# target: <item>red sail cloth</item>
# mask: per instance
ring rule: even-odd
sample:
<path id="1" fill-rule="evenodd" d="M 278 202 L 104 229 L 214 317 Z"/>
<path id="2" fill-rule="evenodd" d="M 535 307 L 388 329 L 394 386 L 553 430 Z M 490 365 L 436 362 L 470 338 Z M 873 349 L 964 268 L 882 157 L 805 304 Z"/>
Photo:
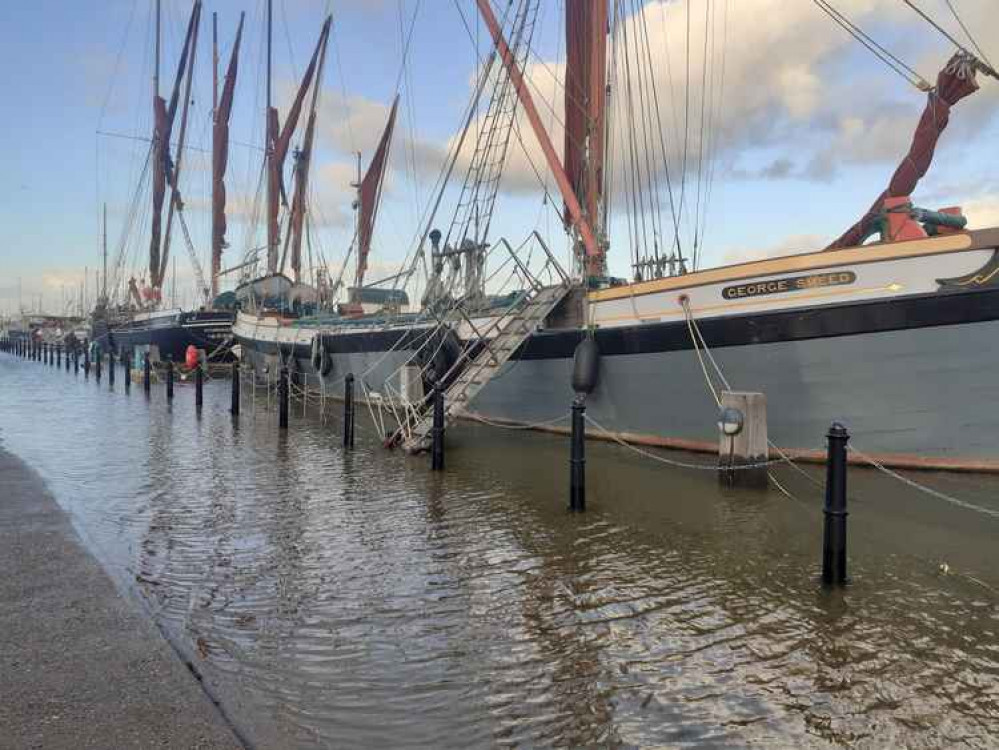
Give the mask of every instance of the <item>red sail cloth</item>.
<path id="1" fill-rule="evenodd" d="M 324 23 L 315 49 L 283 126 L 279 131 L 277 111 L 272 107 L 268 113 L 268 129 L 271 133 L 268 139 L 268 147 L 271 151 L 269 168 L 268 217 L 268 273 L 276 273 L 277 267 L 279 193 L 284 197 L 283 172 L 283 164 L 302 109 L 303 102 L 316 68 L 320 52 L 329 33 L 332 18 L 328 16 Z"/>
<path id="2" fill-rule="evenodd" d="M 358 253 L 356 280 L 355 284 L 358 289 L 363 285 L 378 206 L 380 201 L 381 190 L 396 117 L 399 96 L 396 94 L 386 126 L 371 162 L 359 188 Z"/>
<path id="3" fill-rule="evenodd" d="M 152 219 L 149 260 L 150 281 L 154 281 L 158 276 L 160 267 L 161 225 L 162 207 L 165 199 L 166 179 L 166 164 L 168 160 L 168 144 L 169 134 L 168 119 L 165 100 L 157 95 L 154 99 L 154 119 L 152 191 Z"/>
<path id="4" fill-rule="evenodd" d="M 291 256 L 290 261 L 293 277 L 296 282 L 301 280 L 301 251 L 305 209 L 305 195 L 307 188 L 309 169 L 314 139 L 316 112 L 311 111 L 308 118 L 303 145 L 298 158 L 298 163 L 295 173 L 295 188 L 292 201 L 290 227 Z"/>
<path id="5" fill-rule="evenodd" d="M 952 57 L 945 68 L 939 73 L 936 86 L 928 95 L 928 100 L 916 130 L 908 153 L 891 178 L 888 188 L 880 194 L 863 218 L 826 248 L 835 249 L 859 245 L 869 233 L 870 224 L 879 216 L 885 198 L 909 196 L 915 189 L 919 181 L 926 173 L 932 161 L 936 145 L 943 130 L 947 127 L 951 107 L 959 101 L 977 90 L 974 61 L 963 53 L 959 52 Z"/>
<path id="6" fill-rule="evenodd" d="M 221 259 L 222 251 L 225 246 L 225 235 L 227 226 L 225 211 L 226 201 L 225 174 L 227 169 L 229 138 L 229 123 L 234 97 L 235 85 L 238 72 L 238 58 L 244 19 L 241 15 L 223 86 L 223 91 L 215 115 L 213 126 L 213 195 L 212 218 L 212 258 L 211 267 L 213 292 L 217 291 L 217 280 L 221 267 Z"/>
<path id="7" fill-rule="evenodd" d="M 599 225 L 597 212 L 602 192 L 605 109 L 607 1 L 566 0 L 566 52 L 564 165 L 567 176 L 584 209 L 587 221 L 596 230 Z"/>
<path id="8" fill-rule="evenodd" d="M 182 53 L 179 61 L 169 106 L 161 96 L 154 97 L 153 187 L 153 208 L 150 247 L 150 286 L 157 290 L 163 285 L 163 270 L 161 260 L 161 217 L 166 184 L 174 185 L 173 165 L 170 155 L 170 143 L 173 123 L 176 115 L 181 86 L 187 65 L 196 24 L 200 16 L 200 3 L 196 2 L 192 8 Z"/>

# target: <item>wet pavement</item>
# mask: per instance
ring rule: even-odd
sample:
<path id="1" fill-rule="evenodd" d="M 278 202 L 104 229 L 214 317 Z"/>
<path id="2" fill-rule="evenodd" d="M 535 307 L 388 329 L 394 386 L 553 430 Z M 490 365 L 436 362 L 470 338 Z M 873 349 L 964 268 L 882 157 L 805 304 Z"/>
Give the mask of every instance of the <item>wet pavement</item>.
<path id="1" fill-rule="evenodd" d="M 83 547 L 76 531 L 37 475 L 21 461 L 0 449 L 0 626 L 0 748 L 123 748 L 232 749 L 244 747 L 227 721 L 137 603 L 123 598 L 95 559 Z"/>
<path id="2" fill-rule="evenodd" d="M 449 432 L 446 473 L 429 472 L 429 459 L 385 451 L 366 411 L 358 411 L 356 449 L 343 452 L 338 403 L 324 421 L 313 404 L 304 418 L 298 405 L 285 435 L 261 396 L 234 424 L 228 413 L 229 382 L 209 382 L 200 419 L 195 413 L 193 388 L 180 384 L 171 407 L 157 385 L 151 399 L 79 377 L 0 355 L 0 440 L 39 472 L 121 589 L 136 594 L 250 743 L 266 748 L 362 747 L 582 746 L 993 747 L 999 732 L 999 581 L 995 549 L 999 528 L 996 478 L 936 474 L 910 475 L 992 513 L 954 506 L 870 471 L 851 470 L 850 587 L 829 591 L 818 584 L 822 524 L 821 469 L 774 469 L 786 493 L 720 488 L 713 472 L 673 469 L 610 443 L 588 445 L 588 513 L 567 514 L 568 442 L 563 437 L 466 424 Z"/>

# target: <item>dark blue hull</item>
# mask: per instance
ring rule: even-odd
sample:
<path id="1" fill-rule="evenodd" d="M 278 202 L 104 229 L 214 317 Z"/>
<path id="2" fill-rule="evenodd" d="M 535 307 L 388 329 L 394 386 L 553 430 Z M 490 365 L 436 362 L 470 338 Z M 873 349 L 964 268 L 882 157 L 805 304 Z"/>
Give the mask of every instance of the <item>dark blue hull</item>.
<path id="1" fill-rule="evenodd" d="M 108 324 L 104 319 L 95 319 L 92 324 L 92 338 L 102 349 L 113 351 L 120 355 L 138 349 L 152 348 L 158 351 L 160 358 L 170 357 L 175 361 L 183 361 L 188 346 L 192 345 L 205 351 L 212 361 L 223 361 L 231 357 L 233 313 L 226 311 L 199 311 L 195 312 L 179 312 L 139 318 L 125 322 Z"/>

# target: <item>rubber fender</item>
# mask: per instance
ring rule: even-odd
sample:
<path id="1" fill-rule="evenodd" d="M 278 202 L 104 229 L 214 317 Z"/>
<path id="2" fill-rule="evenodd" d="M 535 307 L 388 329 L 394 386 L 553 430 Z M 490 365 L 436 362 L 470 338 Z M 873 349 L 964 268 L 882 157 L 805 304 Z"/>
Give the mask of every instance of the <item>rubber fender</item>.
<path id="1" fill-rule="evenodd" d="M 323 377 L 327 377 L 332 372 L 333 366 L 333 361 L 331 356 L 323 348 L 321 351 L 321 361 L 318 370 Z"/>
<path id="2" fill-rule="evenodd" d="M 577 346 L 574 352 L 573 362 L 572 387 L 574 392 L 589 394 L 594 390 L 598 381 L 600 351 L 593 336 L 586 336 Z"/>
<path id="3" fill-rule="evenodd" d="M 313 368 L 317 371 L 321 370 L 322 363 L 323 351 L 320 336 L 317 335 L 313 338 L 311 348 L 311 357 L 310 357 Z"/>

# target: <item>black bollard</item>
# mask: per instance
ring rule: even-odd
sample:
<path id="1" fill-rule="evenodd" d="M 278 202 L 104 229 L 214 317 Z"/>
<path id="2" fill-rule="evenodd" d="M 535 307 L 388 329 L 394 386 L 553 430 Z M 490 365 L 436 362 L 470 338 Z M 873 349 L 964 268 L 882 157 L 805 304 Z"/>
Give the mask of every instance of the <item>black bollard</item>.
<path id="1" fill-rule="evenodd" d="M 200 411 L 203 405 L 203 371 L 202 366 L 199 361 L 195 368 L 195 405 L 197 410 Z"/>
<path id="2" fill-rule="evenodd" d="M 352 373 L 348 373 L 345 378 L 344 383 L 344 421 L 343 444 L 345 448 L 354 448 L 354 377 Z"/>
<path id="3" fill-rule="evenodd" d="M 168 401 L 172 401 L 174 394 L 174 373 L 172 357 L 168 355 L 166 363 L 166 397 Z"/>
<path id="4" fill-rule="evenodd" d="M 46 342 L 42 342 L 42 363 L 46 365 L 49 364 L 49 344 Z"/>
<path id="5" fill-rule="evenodd" d="M 101 381 L 103 354 L 102 351 L 98 348 L 94 361 L 94 365 L 96 381 L 98 383 Z"/>
<path id="6" fill-rule="evenodd" d="M 79 352 L 75 350 L 73 355 L 74 365 L 74 375 L 78 376 L 80 364 L 79 359 Z"/>
<path id="7" fill-rule="evenodd" d="M 278 393 L 279 427 L 286 430 L 288 426 L 289 396 L 289 385 L 288 381 L 289 375 L 287 367 L 282 366 L 279 372 Z"/>
<path id="8" fill-rule="evenodd" d="M 130 391 L 131 379 L 131 358 L 127 353 L 122 356 L 122 361 L 124 372 L 123 376 L 124 378 L 124 390 L 127 395 Z"/>
<path id="9" fill-rule="evenodd" d="M 841 585 L 847 582 L 847 499 L 846 495 L 847 479 L 847 443 L 849 436 L 847 429 L 841 424 L 833 422 L 827 434 L 828 444 L 826 489 L 824 514 L 823 561 L 822 579 L 825 584 Z"/>
<path id="10" fill-rule="evenodd" d="M 238 416 L 240 411 L 240 386 L 241 388 L 239 361 L 233 361 L 231 371 L 231 398 L 230 413 L 234 416 Z"/>
<path id="11" fill-rule="evenodd" d="M 432 442 L 431 449 L 431 468 L 435 471 L 444 471 L 444 445 L 445 429 L 444 406 L 444 390 L 439 381 L 435 381 L 432 394 L 433 404 L 433 419 L 431 433 Z"/>
<path id="12" fill-rule="evenodd" d="M 151 386 L 151 364 L 148 350 L 144 355 L 143 370 L 143 381 L 144 391 L 147 396 L 150 394 Z"/>
<path id="13" fill-rule="evenodd" d="M 89 347 L 84 347 L 84 357 L 83 366 L 85 377 L 89 378 L 90 366 L 90 356 Z"/>
<path id="14" fill-rule="evenodd" d="M 108 378 L 109 390 L 113 390 L 115 382 L 115 368 L 114 353 L 112 349 L 108 354 Z"/>
<path id="15" fill-rule="evenodd" d="M 573 512 L 584 512 L 586 503 L 585 496 L 585 404 L 582 397 L 578 397 L 572 402 L 571 415 L 571 443 L 570 466 L 570 499 L 569 510 Z"/>

